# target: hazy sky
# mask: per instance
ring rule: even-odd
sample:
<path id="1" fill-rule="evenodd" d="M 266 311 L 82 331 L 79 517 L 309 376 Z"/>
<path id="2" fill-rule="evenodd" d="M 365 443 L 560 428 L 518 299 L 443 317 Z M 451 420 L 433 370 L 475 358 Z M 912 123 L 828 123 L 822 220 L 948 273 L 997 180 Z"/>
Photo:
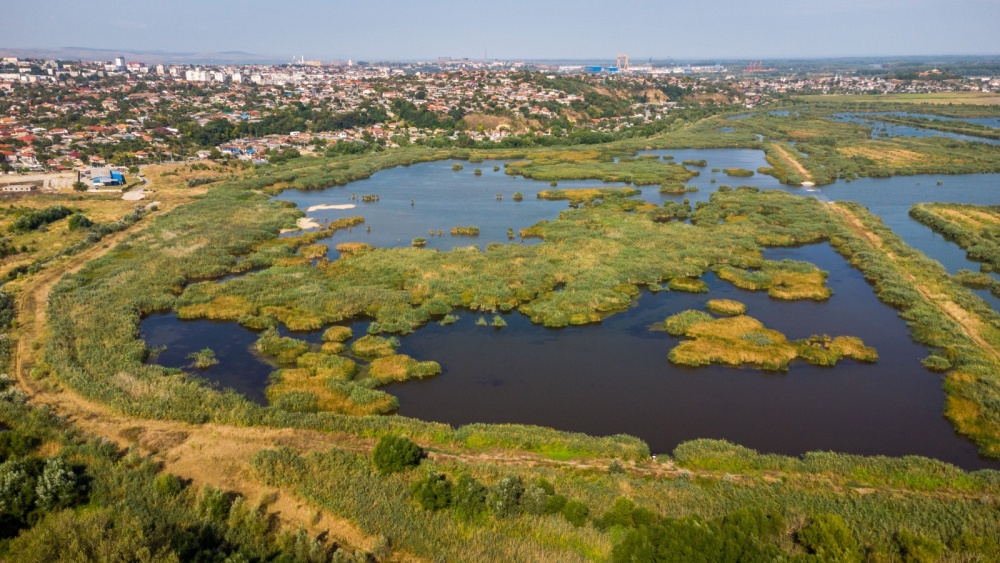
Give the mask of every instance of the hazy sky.
<path id="1" fill-rule="evenodd" d="M 356 1 L 330 0 L 269 1 L 249 0 L 121 0 L 0 0 L 0 48 L 82 47 L 180 52 L 241 51 L 264 55 L 375 60 L 434 58 L 440 56 L 481 58 L 486 50 L 491 58 L 612 58 L 621 51 L 636 60 L 673 58 L 688 59 L 953 54 L 1000 54 L 1000 0 L 625 0 L 616 2 L 587 0 L 378 0 Z"/>

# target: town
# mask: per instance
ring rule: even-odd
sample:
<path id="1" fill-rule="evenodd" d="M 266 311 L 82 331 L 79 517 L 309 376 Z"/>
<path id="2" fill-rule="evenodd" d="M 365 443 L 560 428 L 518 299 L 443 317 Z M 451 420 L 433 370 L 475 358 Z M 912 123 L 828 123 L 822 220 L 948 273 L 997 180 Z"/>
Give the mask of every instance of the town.
<path id="1" fill-rule="evenodd" d="M 633 135 L 637 129 L 655 133 L 681 118 L 737 109 L 761 107 L 794 94 L 875 94 L 996 91 L 1000 86 L 999 77 L 962 77 L 935 70 L 898 78 L 890 74 L 782 72 L 755 62 L 745 67 L 629 65 L 628 56 L 620 55 L 613 66 L 543 65 L 535 63 L 449 59 L 412 63 L 333 63 L 301 60 L 285 65 L 200 66 L 169 64 L 150 65 L 118 57 L 108 63 L 4 58 L 0 64 L 0 168 L 4 174 L 78 171 L 90 180 L 89 190 L 125 184 L 103 167 L 134 168 L 150 162 L 229 158 L 260 164 L 297 155 L 350 153 L 412 145 L 504 148 L 602 142 Z"/>

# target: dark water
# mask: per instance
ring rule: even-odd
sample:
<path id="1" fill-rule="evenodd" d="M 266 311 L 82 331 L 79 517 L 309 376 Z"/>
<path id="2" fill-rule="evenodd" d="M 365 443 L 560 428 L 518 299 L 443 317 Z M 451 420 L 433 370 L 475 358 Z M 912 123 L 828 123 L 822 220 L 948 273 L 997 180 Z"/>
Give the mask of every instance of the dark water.
<path id="1" fill-rule="evenodd" d="M 942 415 L 944 398 L 940 377 L 925 370 L 918 362 L 927 352 L 910 340 L 906 326 L 892 309 L 880 303 L 863 278 L 825 244 L 767 252 L 770 259 L 790 258 L 812 262 L 831 272 L 829 283 L 835 295 L 825 303 L 776 301 L 761 293 L 743 292 L 707 274 L 712 292 L 698 295 L 670 292 L 643 294 L 635 306 L 594 326 L 550 330 L 535 325 L 517 312 L 505 316 L 509 326 L 501 330 L 474 326 L 479 314 L 459 311 L 460 322 L 446 328 L 431 324 L 402 339 L 401 352 L 442 363 L 444 373 L 430 380 L 397 384 L 385 389 L 400 398 L 402 415 L 457 424 L 472 422 L 518 422 L 601 435 L 623 432 L 642 437 L 657 452 L 668 451 L 681 441 L 700 437 L 723 438 L 764 451 L 795 454 L 818 449 L 864 454 L 927 455 L 970 468 L 998 466 L 979 458 L 972 444 L 955 434 Z M 453 172 L 450 160 L 387 170 L 348 186 L 310 192 L 286 192 L 280 197 L 304 208 L 320 204 L 357 203 L 356 209 L 309 212 L 321 220 L 362 214 L 373 230 L 337 234 L 332 243 L 358 240 L 381 246 L 409 246 L 411 237 L 424 236 L 432 249 L 507 241 L 506 228 L 520 229 L 543 219 L 555 219 L 567 203 L 540 201 L 534 196 L 549 184 L 504 175 L 502 162 L 464 163 L 464 170 Z M 953 271 L 978 268 L 958 247 L 908 217 L 909 206 L 921 200 L 997 204 L 1000 175 L 927 176 L 858 181 L 811 189 L 782 186 L 771 176 L 735 178 L 711 170 L 732 167 L 754 170 L 767 164 L 762 151 L 736 149 L 648 151 L 643 154 L 670 155 L 675 162 L 706 159 L 709 164 L 687 183 L 700 191 L 677 196 L 659 194 L 656 187 L 643 188 L 642 198 L 654 202 L 707 199 L 719 185 L 751 185 L 825 199 L 855 200 L 868 207 L 907 241 Z M 706 299 L 729 297 L 747 303 L 751 315 L 794 339 L 817 333 L 858 336 L 878 350 L 881 359 L 874 366 L 847 361 L 831 369 L 795 363 L 785 375 L 721 367 L 681 368 L 670 365 L 666 356 L 677 340 L 647 327 L 687 308 L 702 308 Z M 141 331 L 150 346 L 167 345 L 158 362 L 175 368 L 191 364 L 186 355 L 208 346 L 222 363 L 198 374 L 260 402 L 272 367 L 249 352 L 256 335 L 232 323 L 182 322 L 167 314 L 145 319 Z M 481 228 L 478 238 L 427 236 L 427 230 L 473 224 Z M 351 194 L 378 193 L 380 202 L 368 204 L 348 200 Z M 559 188 L 601 186 L 599 181 L 559 182 Z M 356 337 L 365 334 L 366 320 L 354 324 Z M 524 193 L 524 202 L 512 201 L 515 190 Z M 319 332 L 299 337 L 318 342 Z M 999 301 L 982 291 L 996 309 Z"/>
<path id="2" fill-rule="evenodd" d="M 886 122 L 870 117 L 876 114 L 857 114 L 846 113 L 834 115 L 833 120 L 839 122 L 859 124 L 872 128 L 871 138 L 912 137 L 943 137 L 957 140 L 987 143 L 1000 145 L 1000 140 L 953 133 L 924 128 Z M 973 121 L 970 119 L 963 119 L 960 121 Z M 924 116 L 937 118 L 937 116 Z"/>
<path id="3" fill-rule="evenodd" d="M 185 369 L 223 388 L 238 391 L 257 404 L 266 405 L 267 401 L 264 392 L 269 383 L 270 375 L 277 368 L 251 349 L 260 335 L 235 323 L 202 320 L 196 321 L 182 321 L 177 319 L 175 313 L 151 315 L 143 320 L 140 327 L 140 335 L 150 349 L 166 347 L 150 361 L 168 367 Z M 210 348 L 215 353 L 218 364 L 205 369 L 194 368 L 189 355 L 205 348 Z M 293 333 L 280 326 L 278 331 L 284 336 L 291 336 L 317 344 L 321 342 L 322 332 L 318 331 L 309 334 Z M 358 334 L 364 334 L 365 324 Z"/>
<path id="4" fill-rule="evenodd" d="M 259 404 L 266 404 L 264 393 L 269 381 L 269 375 L 275 368 L 251 352 L 251 345 L 259 338 L 257 334 L 234 323 L 206 321 L 186 322 L 177 320 L 175 314 L 157 314 L 143 319 L 139 333 L 150 349 L 167 347 L 154 358 L 155 362 L 168 367 L 183 368 L 224 388 L 232 389 L 243 394 L 250 400 Z M 186 357 L 207 347 L 212 349 L 220 363 L 203 370 L 191 367 L 192 360 Z"/>
<path id="5" fill-rule="evenodd" d="M 680 442 L 699 437 L 722 438 L 763 451 L 796 454 L 812 450 L 891 455 L 914 454 L 940 458 L 967 468 L 998 467 L 995 463 L 981 459 L 972 444 L 956 435 L 942 413 L 941 377 L 926 371 L 918 362 L 927 352 L 911 341 L 904 323 L 893 310 L 880 302 L 863 278 L 826 245 L 768 252 L 768 258 L 808 260 L 829 271 L 835 295 L 824 303 L 771 300 L 766 294 L 741 291 L 708 275 L 709 294 L 666 292 L 642 295 L 635 307 L 605 319 L 600 325 L 552 330 L 537 326 L 518 313 L 507 315 L 508 328 L 475 327 L 476 314 L 468 313 L 453 327 L 429 326 L 403 339 L 401 351 L 419 358 L 433 358 L 443 364 L 443 374 L 430 380 L 392 385 L 385 390 L 400 397 L 400 414 L 454 424 L 474 422 L 508 422 L 536 424 L 600 435 L 623 432 L 644 438 L 655 452 L 669 451 Z M 859 336 L 881 356 L 875 365 L 847 361 L 831 369 L 795 362 L 785 374 L 721 367 L 684 368 L 671 365 L 666 356 L 678 340 L 664 333 L 648 331 L 649 326 L 687 308 L 703 308 L 708 298 L 731 298 L 747 303 L 748 313 L 792 339 L 818 334 Z"/>

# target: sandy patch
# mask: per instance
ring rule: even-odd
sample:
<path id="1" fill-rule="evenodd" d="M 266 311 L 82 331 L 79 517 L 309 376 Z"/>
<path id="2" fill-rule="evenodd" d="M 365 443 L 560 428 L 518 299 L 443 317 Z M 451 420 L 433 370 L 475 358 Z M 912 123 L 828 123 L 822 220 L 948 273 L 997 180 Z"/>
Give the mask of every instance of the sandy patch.
<path id="1" fill-rule="evenodd" d="M 306 217 L 301 217 L 296 221 L 297 227 L 296 229 L 281 229 L 280 232 L 281 234 L 293 232 L 300 230 L 304 230 L 316 228 L 320 228 L 321 224 L 314 219 Z"/>
<path id="2" fill-rule="evenodd" d="M 306 209 L 306 212 L 312 212 L 320 210 L 341 210 L 352 209 L 357 206 L 354 204 L 321 204 L 312 206 Z"/>

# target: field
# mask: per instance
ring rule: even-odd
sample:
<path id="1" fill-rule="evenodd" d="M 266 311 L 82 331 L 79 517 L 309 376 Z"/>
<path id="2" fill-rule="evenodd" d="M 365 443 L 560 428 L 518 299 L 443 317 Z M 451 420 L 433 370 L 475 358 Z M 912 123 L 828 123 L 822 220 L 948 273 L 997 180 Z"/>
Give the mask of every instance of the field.
<path id="1" fill-rule="evenodd" d="M 377 388 L 385 383 L 438 376 L 435 359 L 399 355 L 395 338 L 465 308 L 483 316 L 518 309 L 549 328 L 594 323 L 631 306 L 640 289 L 702 291 L 709 270 L 727 283 L 779 299 L 823 300 L 830 296 L 825 273 L 809 263 L 764 260 L 761 250 L 826 241 L 865 276 L 883 302 L 896 307 L 928 354 L 924 364 L 944 374 L 948 418 L 988 456 L 1000 458 L 1000 318 L 937 263 L 910 248 L 862 207 L 746 188 L 720 190 L 699 205 L 645 203 L 631 187 L 549 191 L 547 197 L 566 198 L 577 206 L 526 230 L 540 245 L 501 244 L 442 252 L 418 248 L 344 247 L 341 258 L 312 265 L 322 239 L 365 220 L 347 217 L 310 232 L 277 238 L 282 229 L 294 229 L 303 212 L 268 197 L 287 188 L 314 189 L 356 181 L 384 168 L 438 159 L 516 158 L 506 172 L 549 180 L 588 179 L 645 185 L 683 183 L 698 168 L 629 155 L 646 146 L 740 146 L 768 148 L 774 175 L 803 182 L 802 166 L 818 183 L 849 174 L 910 173 L 920 169 L 989 170 L 996 151 L 931 140 L 870 141 L 863 127 L 830 122 L 827 108 L 800 119 L 761 115 L 728 122 L 714 117 L 664 134 L 603 147 L 499 151 L 408 149 L 332 158 L 298 158 L 280 166 L 173 165 L 147 171 L 158 208 L 12 284 L 19 315 L 12 372 L 21 392 L 0 381 L 0 422 L 4 437 L 1 463 L 28 461 L 56 476 L 61 455 L 92 483 L 57 503 L 35 500 L 33 515 L 17 512 L 20 539 L 0 538 L 0 558 L 8 548 L 33 560 L 59 560 L 63 544 L 98 545 L 145 559 L 170 553 L 194 559 L 202 548 L 220 550 L 235 559 L 360 560 L 643 560 L 653 550 L 699 553 L 714 561 L 733 551 L 762 560 L 821 558 L 836 548 L 837 559 L 990 561 L 1000 546 L 1000 472 L 967 472 L 939 461 L 815 452 L 796 457 L 763 454 L 726 442 L 696 439 L 654 459 L 643 441 L 629 436 L 595 437 L 529 426 L 472 424 L 460 428 L 390 415 L 397 399 Z M 182 317 L 232 320 L 261 333 L 255 348 L 277 364 L 265 408 L 206 384 L 193 373 L 147 364 L 149 351 L 137 332 L 141 316 L 169 310 Z M 689 365 L 709 361 L 779 370 L 795 359 L 831 365 L 843 356 L 871 362 L 878 354 L 848 334 L 791 341 L 753 319 L 738 301 L 712 300 L 706 308 L 667 319 L 665 329 L 684 338 L 671 358 Z M 378 441 L 399 435 L 413 440 L 425 453 L 417 468 L 384 472 L 371 454 Z M 936 204 L 919 211 L 989 239 L 994 210 Z M 94 222 L 113 222 L 129 211 L 120 200 L 68 201 Z M 277 334 L 276 326 L 325 331 L 322 345 Z M 38 233 L 14 236 L 66 237 L 72 210 Z M 337 323 L 371 318 L 369 334 L 355 334 Z M 157 517 L 184 539 L 172 544 Z M 35 211 L 64 204 L 40 200 Z M 63 420 L 32 404 L 50 406 Z M 724 122 L 737 132 L 717 133 Z"/>

